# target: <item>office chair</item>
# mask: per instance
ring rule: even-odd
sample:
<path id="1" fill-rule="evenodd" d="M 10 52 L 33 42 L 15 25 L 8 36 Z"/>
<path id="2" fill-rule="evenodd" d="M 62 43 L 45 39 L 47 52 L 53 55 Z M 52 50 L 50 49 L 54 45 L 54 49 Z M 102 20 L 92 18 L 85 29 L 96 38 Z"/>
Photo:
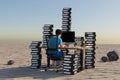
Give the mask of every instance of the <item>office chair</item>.
<path id="1" fill-rule="evenodd" d="M 57 55 L 58 49 L 58 45 L 56 44 L 56 48 L 49 48 L 48 43 L 50 39 L 51 38 L 55 36 L 55 35 L 51 36 L 46 36 L 47 44 L 46 55 L 47 53 L 47 67 L 50 68 L 51 67 L 50 63 L 50 59 L 51 60 L 57 61 L 56 62 L 64 60 L 63 59 L 63 57 L 58 57 L 60 58 L 53 56 L 55 55 L 51 53 L 56 53 Z M 56 43 L 58 42 L 58 37 L 56 40 Z M 59 64 L 58 66 L 60 66 Z M 55 67 L 57 67 L 56 65 Z M 57 71 L 58 71 L 58 70 L 57 69 Z"/>

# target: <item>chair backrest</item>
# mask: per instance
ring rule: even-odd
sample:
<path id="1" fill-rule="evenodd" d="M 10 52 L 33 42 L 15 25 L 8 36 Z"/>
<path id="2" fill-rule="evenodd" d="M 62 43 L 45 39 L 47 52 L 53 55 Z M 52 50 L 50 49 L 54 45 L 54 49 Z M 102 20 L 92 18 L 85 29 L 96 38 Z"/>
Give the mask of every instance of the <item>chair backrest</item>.
<path id="1" fill-rule="evenodd" d="M 58 37 L 56 36 L 57 37 L 56 42 L 56 48 L 50 48 L 48 44 L 48 43 L 51 38 L 55 36 L 55 35 L 51 36 L 46 36 L 47 44 L 47 49 L 46 50 L 47 54 L 53 56 L 51 55 L 56 55 L 54 54 L 58 52 Z"/>

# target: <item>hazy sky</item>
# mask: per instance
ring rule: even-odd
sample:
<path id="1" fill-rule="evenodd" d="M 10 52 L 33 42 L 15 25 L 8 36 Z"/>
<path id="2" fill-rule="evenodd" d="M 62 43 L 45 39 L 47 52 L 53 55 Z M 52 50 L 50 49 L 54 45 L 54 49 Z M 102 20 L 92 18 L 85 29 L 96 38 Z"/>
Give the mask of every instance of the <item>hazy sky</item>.
<path id="1" fill-rule="evenodd" d="M 38 40 L 42 38 L 42 28 L 44 24 L 54 24 L 54 31 L 56 28 L 60 28 L 61 30 L 62 20 L 62 9 L 65 7 L 71 7 L 72 9 L 72 30 L 75 31 L 76 31 L 76 36 L 84 36 L 84 33 L 87 32 L 91 32 L 93 31 L 97 33 L 97 43 L 118 43 L 120 44 L 120 20 L 120 0 L 0 0 L 0 40 L 20 40 L 24 39 L 28 40 Z"/>

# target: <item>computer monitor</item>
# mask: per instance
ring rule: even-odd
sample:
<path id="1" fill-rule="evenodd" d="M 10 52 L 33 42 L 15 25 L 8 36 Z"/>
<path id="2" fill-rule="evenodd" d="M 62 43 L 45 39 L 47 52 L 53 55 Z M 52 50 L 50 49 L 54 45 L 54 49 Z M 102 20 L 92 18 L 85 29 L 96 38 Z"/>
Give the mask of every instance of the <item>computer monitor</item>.
<path id="1" fill-rule="evenodd" d="M 63 42 L 75 42 L 75 32 L 74 31 L 71 31 L 67 32 L 62 32 L 62 36 L 61 37 Z"/>

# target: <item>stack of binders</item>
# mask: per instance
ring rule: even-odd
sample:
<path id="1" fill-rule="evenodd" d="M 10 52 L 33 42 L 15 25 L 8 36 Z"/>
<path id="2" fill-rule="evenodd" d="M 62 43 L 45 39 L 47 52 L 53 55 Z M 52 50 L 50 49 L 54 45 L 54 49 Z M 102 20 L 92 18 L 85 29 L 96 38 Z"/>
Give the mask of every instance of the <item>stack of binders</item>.
<path id="1" fill-rule="evenodd" d="M 86 49 L 85 52 L 85 68 L 88 69 L 95 68 L 95 64 L 94 66 L 95 62 L 95 53 L 96 55 L 95 51 L 95 47 L 96 43 L 95 44 L 96 38 L 96 33 L 94 32 L 86 32 L 85 35 L 86 41 L 85 42 L 85 46 L 89 47 L 91 48 Z"/>
<path id="2" fill-rule="evenodd" d="M 76 49 L 75 52 L 75 54 L 78 54 L 78 72 L 82 70 L 83 70 L 83 53 L 84 53 L 83 49 Z M 78 46 L 83 47 L 84 45 L 84 37 L 75 37 L 75 42 L 74 46 Z"/>
<path id="3" fill-rule="evenodd" d="M 78 55 L 74 54 L 68 54 L 64 56 L 63 67 L 63 73 L 66 74 L 73 75 L 77 73 L 78 69 Z"/>
<path id="4" fill-rule="evenodd" d="M 46 47 L 47 47 L 47 43 L 49 38 L 52 36 L 53 36 L 53 25 L 51 24 L 45 24 L 43 28 L 44 32 L 43 30 L 43 45 L 41 46 Z"/>
<path id="5" fill-rule="evenodd" d="M 41 63 L 42 55 L 40 54 L 41 52 L 41 47 L 40 49 L 41 42 L 39 41 L 32 41 L 31 46 L 30 44 L 32 58 L 31 61 L 31 68 L 33 69 L 37 69 L 41 67 Z"/>
<path id="6" fill-rule="evenodd" d="M 84 44 L 84 37 L 75 37 L 75 46 L 83 46 Z"/>
<path id="7" fill-rule="evenodd" d="M 63 8 L 62 15 L 62 31 L 66 32 L 71 30 L 71 8 Z"/>

